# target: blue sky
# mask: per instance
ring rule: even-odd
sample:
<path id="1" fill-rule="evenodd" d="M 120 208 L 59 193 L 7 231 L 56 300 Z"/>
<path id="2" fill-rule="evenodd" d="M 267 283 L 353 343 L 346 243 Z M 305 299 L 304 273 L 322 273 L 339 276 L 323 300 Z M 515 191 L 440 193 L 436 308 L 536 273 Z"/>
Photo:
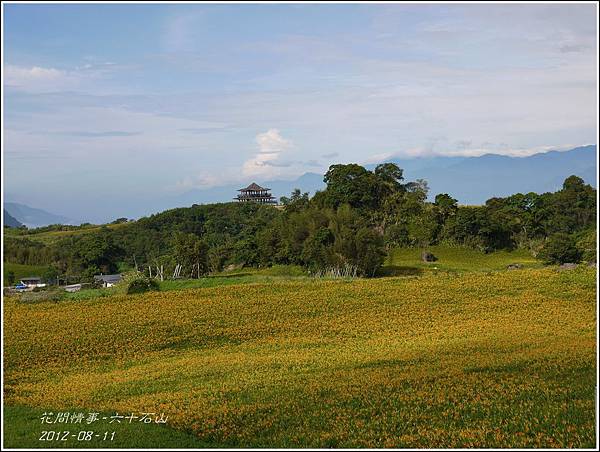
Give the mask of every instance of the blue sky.
<path id="1" fill-rule="evenodd" d="M 489 153 L 525 155 L 550 149 L 565 149 L 596 141 L 596 6 L 592 4 L 492 4 L 488 5 L 428 4 L 294 4 L 284 5 L 116 4 L 68 5 L 4 4 L 4 186 L 6 198 L 74 217 L 90 207 L 106 216 L 122 214 L 154 197 L 173 196 L 191 189 L 253 181 L 294 178 L 306 172 L 323 172 L 332 162 L 377 162 L 393 156 L 474 155 Z"/>

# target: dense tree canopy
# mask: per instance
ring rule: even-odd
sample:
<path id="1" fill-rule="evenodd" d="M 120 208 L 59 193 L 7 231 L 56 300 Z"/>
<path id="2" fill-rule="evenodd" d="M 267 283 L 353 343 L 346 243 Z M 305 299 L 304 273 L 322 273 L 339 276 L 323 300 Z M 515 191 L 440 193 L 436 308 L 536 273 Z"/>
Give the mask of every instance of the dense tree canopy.
<path id="1" fill-rule="evenodd" d="M 371 171 L 357 164 L 332 165 L 324 176 L 326 188 L 312 196 L 295 189 L 289 197 L 282 197 L 283 210 L 252 203 L 232 203 L 201 205 L 170 210 L 135 221 L 120 218 L 107 227 L 95 227 L 91 225 L 46 227 L 40 231 L 71 231 L 63 238 L 47 245 L 33 240 L 36 231 L 19 230 L 5 237 L 5 260 L 14 263 L 52 265 L 58 274 L 89 278 L 95 273 L 108 273 L 124 267 L 182 264 L 185 268 L 184 274 L 197 275 L 218 271 L 228 265 L 265 266 L 276 264 L 294 264 L 304 266 L 312 271 L 350 266 L 360 275 L 371 276 L 375 274 L 389 248 L 396 246 L 426 246 L 443 243 L 477 248 L 486 252 L 499 249 L 526 248 L 551 262 L 582 258 L 595 259 L 596 190 L 575 175 L 567 178 L 560 190 L 554 193 L 529 193 L 489 199 L 484 206 L 460 206 L 450 194 L 436 194 L 434 202 L 427 202 L 428 186 L 425 180 L 405 181 L 403 170 L 393 163 L 384 163 Z"/>

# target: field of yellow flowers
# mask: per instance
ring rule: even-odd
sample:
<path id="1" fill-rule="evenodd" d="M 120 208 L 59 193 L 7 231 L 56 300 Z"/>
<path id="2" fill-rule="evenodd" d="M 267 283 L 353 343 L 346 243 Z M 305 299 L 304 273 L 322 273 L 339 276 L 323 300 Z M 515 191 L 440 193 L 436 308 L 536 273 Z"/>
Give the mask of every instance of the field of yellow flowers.
<path id="1" fill-rule="evenodd" d="M 109 412 L 163 412 L 169 414 L 169 426 L 213 446 L 277 447 L 592 447 L 595 443 L 595 377 L 596 291 L 595 268 L 561 272 L 551 268 L 481 273 L 426 275 L 416 278 L 385 278 L 366 280 L 312 280 L 272 282 L 30 305 L 7 299 L 4 308 L 5 406 L 60 410 L 73 408 Z"/>

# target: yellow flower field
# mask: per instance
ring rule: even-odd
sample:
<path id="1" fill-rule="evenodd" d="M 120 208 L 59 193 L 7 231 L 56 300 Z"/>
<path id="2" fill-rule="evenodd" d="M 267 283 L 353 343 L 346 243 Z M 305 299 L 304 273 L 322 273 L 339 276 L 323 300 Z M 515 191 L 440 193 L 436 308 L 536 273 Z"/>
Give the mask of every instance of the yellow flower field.
<path id="1" fill-rule="evenodd" d="M 594 446 L 596 297 L 595 268 L 567 272 L 545 269 L 363 280 L 305 280 L 239 285 L 55 303 L 24 304 L 8 299 L 4 305 L 5 405 L 57 410 L 75 408 L 115 412 L 148 411 L 168 413 L 170 427 L 190 433 L 213 446 L 262 447 L 585 447 Z"/>

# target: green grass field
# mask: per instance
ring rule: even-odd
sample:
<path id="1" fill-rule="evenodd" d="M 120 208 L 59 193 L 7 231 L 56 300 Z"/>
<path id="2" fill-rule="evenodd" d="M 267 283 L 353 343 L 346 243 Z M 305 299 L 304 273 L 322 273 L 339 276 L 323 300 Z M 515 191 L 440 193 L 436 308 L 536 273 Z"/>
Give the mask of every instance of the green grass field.
<path id="1" fill-rule="evenodd" d="M 187 289 L 194 289 L 244 284 L 259 283 L 267 283 L 281 281 L 308 279 L 306 271 L 300 267 L 294 266 L 274 266 L 274 267 L 258 269 L 251 268 L 219 273 L 219 274 L 207 276 L 197 279 L 185 279 L 171 280 L 167 279 L 159 282 L 160 291 L 171 291 Z M 63 294 L 64 300 L 87 300 L 89 299 L 111 297 L 117 294 L 117 288 L 98 288 L 96 289 L 85 289 L 78 292 L 68 293 Z"/>
<path id="2" fill-rule="evenodd" d="M 118 433 L 119 447 L 191 447 L 590 447 L 595 444 L 596 269 L 585 268 L 559 273 L 555 268 L 489 271 L 514 262 L 536 265 L 511 256 L 486 256 L 496 263 L 450 265 L 451 258 L 432 250 L 451 272 L 423 271 L 419 277 L 333 280 L 259 274 L 214 278 L 219 283 L 232 280 L 236 283 L 124 296 L 32 304 L 7 299 L 4 306 L 5 376 L 5 447 L 38 447 L 41 430 L 50 430 L 38 420 L 44 411 L 163 412 L 169 415 L 167 426 L 124 426 Z M 395 265 L 418 266 L 413 253 L 393 256 Z M 112 447 L 96 442 L 67 447 Z"/>
<path id="3" fill-rule="evenodd" d="M 476 250 L 463 247 L 431 246 L 426 249 L 431 252 L 439 259 L 435 262 L 427 263 L 421 260 L 421 249 L 415 248 L 399 248 L 391 251 L 385 264 L 388 269 L 393 268 L 409 273 L 412 271 L 417 273 L 424 270 L 431 271 L 449 271 L 454 272 L 503 270 L 510 264 L 520 263 L 525 268 L 542 268 L 542 263 L 534 258 L 527 250 L 501 251 L 486 254 Z"/>
<path id="4" fill-rule="evenodd" d="M 41 276 L 51 268 L 48 266 L 26 265 L 10 263 L 3 263 L 3 283 L 5 286 L 8 285 L 7 274 L 12 271 L 15 276 L 15 281 L 18 282 L 20 278 L 26 277 L 37 276 Z"/>
<path id="5" fill-rule="evenodd" d="M 237 284 L 260 283 L 266 283 L 280 281 L 300 279 L 306 279 L 308 276 L 307 271 L 297 266 L 273 266 L 273 267 L 257 269 L 253 268 L 245 268 L 238 270 L 220 273 L 197 279 L 167 280 L 160 282 L 160 290 L 162 291 L 212 287 Z"/>

